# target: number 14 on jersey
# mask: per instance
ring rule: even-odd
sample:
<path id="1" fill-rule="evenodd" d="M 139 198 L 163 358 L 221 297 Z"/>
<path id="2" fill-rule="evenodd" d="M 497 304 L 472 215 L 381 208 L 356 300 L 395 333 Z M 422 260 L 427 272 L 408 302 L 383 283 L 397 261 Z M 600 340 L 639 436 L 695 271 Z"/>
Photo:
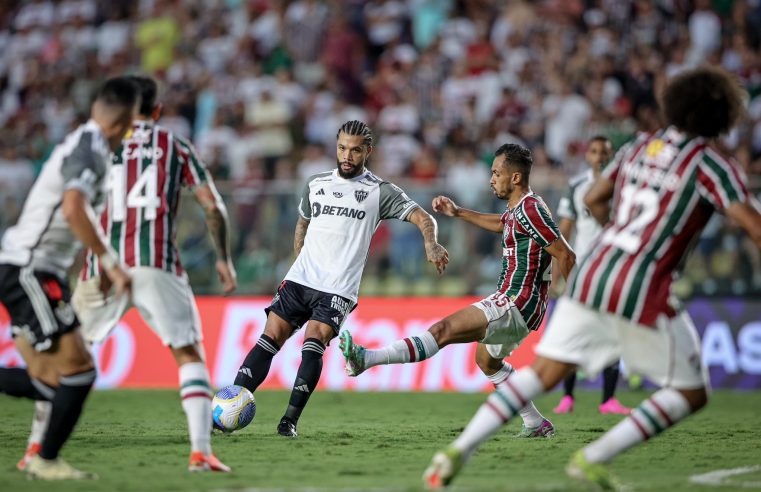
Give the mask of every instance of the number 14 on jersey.
<path id="1" fill-rule="evenodd" d="M 127 168 L 123 165 L 113 165 L 110 174 L 110 190 L 112 202 L 111 219 L 115 222 L 120 222 L 126 220 L 127 209 L 143 209 L 143 220 L 155 220 L 157 215 L 157 209 L 162 205 L 157 193 L 158 168 L 155 164 L 151 164 L 143 170 L 131 187 L 127 190 Z"/>

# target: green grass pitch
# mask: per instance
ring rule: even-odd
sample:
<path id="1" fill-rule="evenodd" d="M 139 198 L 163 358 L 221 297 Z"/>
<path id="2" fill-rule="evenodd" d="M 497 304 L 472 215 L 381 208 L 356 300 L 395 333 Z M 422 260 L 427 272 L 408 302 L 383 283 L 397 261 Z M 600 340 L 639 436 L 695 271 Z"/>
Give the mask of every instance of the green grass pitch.
<path id="1" fill-rule="evenodd" d="M 213 446 L 218 456 L 235 470 L 230 474 L 191 474 L 185 471 L 188 449 L 184 416 L 177 391 L 121 390 L 95 392 L 88 402 L 82 421 L 62 453 L 70 463 L 100 475 L 98 482 L 49 484 L 29 481 L 13 467 L 23 451 L 31 417 L 32 402 L 0 396 L 4 424 L 0 429 L 0 490 L 81 491 L 240 490 L 383 490 L 387 491 L 420 490 L 421 474 L 435 450 L 454 439 L 486 396 L 482 394 L 366 393 L 315 393 L 299 424 L 300 438 L 289 440 L 276 435 L 275 428 L 288 400 L 288 392 L 257 392 L 257 417 L 249 427 L 234 435 L 213 435 Z M 756 467 L 749 473 L 728 478 L 721 487 L 689 483 L 689 477 L 716 470 L 761 465 L 761 393 L 716 392 L 709 407 L 680 426 L 616 459 L 611 469 L 627 484 L 638 490 L 656 491 L 761 489 L 761 471 Z M 471 491 L 525 490 L 529 491 L 586 490 L 566 478 L 562 470 L 571 453 L 616 423 L 621 417 L 599 415 L 596 408 L 600 392 L 579 392 L 575 414 L 557 416 L 550 413 L 558 398 L 558 393 L 540 399 L 536 406 L 554 421 L 559 434 L 553 439 L 520 440 L 513 437 L 521 425 L 514 420 L 479 451 L 455 483 L 454 490 Z M 622 391 L 619 398 L 627 405 L 635 405 L 648 393 Z"/>

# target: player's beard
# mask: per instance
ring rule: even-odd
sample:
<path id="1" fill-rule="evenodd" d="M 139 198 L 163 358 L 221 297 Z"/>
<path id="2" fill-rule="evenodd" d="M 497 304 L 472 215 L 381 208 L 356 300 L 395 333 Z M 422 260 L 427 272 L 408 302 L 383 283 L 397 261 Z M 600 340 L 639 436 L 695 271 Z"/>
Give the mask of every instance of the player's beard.
<path id="1" fill-rule="evenodd" d="M 351 179 L 358 176 L 362 172 L 364 168 L 365 161 L 357 164 L 353 164 L 346 162 L 337 161 L 337 168 L 339 176 L 345 179 Z M 342 168 L 342 164 L 352 165 L 351 171 L 345 172 Z"/>

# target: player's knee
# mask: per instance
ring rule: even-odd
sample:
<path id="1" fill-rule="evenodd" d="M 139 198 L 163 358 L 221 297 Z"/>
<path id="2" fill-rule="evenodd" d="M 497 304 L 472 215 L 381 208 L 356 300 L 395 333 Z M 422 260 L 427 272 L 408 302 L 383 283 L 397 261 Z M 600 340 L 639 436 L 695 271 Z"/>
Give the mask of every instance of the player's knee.
<path id="1" fill-rule="evenodd" d="M 708 393 L 705 388 L 701 388 L 694 390 L 680 390 L 680 392 L 687 401 L 689 405 L 692 412 L 696 412 L 705 406 L 708 402 Z"/>
<path id="2" fill-rule="evenodd" d="M 177 348 L 173 347 L 171 349 L 173 355 L 179 367 L 180 366 L 189 363 L 203 362 L 203 358 L 198 348 L 194 345 L 185 346 Z"/>
<path id="3" fill-rule="evenodd" d="M 263 333 L 276 342 L 281 348 L 294 331 L 292 327 L 288 325 L 280 323 L 270 323 L 268 322 L 265 328 Z"/>
<path id="4" fill-rule="evenodd" d="M 453 330 L 452 324 L 446 320 L 440 320 L 432 325 L 428 330 L 432 335 L 436 341 L 439 347 L 443 347 L 448 344 L 452 342 Z"/>

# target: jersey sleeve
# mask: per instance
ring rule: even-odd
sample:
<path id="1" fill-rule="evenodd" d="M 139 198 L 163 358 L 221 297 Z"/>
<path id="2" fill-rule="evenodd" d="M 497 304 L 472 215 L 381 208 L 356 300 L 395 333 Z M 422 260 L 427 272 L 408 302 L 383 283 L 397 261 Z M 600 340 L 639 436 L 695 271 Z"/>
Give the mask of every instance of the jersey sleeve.
<path id="1" fill-rule="evenodd" d="M 175 150 L 180 161 L 181 169 L 181 181 L 183 186 L 193 188 L 206 184 L 210 181 L 205 164 L 201 160 L 192 144 L 179 137 L 175 136 Z"/>
<path id="2" fill-rule="evenodd" d="M 726 159 L 711 149 L 707 149 L 698 168 L 696 188 L 701 197 L 710 203 L 716 210 L 723 210 L 735 202 L 744 202 L 748 201 L 747 178 L 737 162 L 732 159 Z"/>
<path id="3" fill-rule="evenodd" d="M 576 221 L 578 215 L 573 198 L 575 186 L 571 184 L 566 190 L 560 200 L 557 211 L 557 215 L 561 218 L 565 218 Z"/>
<path id="4" fill-rule="evenodd" d="M 404 220 L 408 216 L 410 212 L 419 207 L 417 203 L 408 197 L 406 193 L 399 187 L 389 182 L 382 182 L 379 189 L 380 195 L 379 213 L 380 219 L 388 219 L 395 218 L 400 220 Z"/>
<path id="5" fill-rule="evenodd" d="M 302 218 L 306 220 L 311 220 L 312 215 L 312 211 L 310 199 L 310 191 L 309 180 L 304 185 L 301 191 L 300 196 L 298 208 L 299 213 Z"/>
<path id="6" fill-rule="evenodd" d="M 528 235 L 534 240 L 543 248 L 551 244 L 560 237 L 559 231 L 545 205 L 539 200 L 529 198 L 525 200 L 516 211 L 516 218 L 518 222 Z"/>
<path id="7" fill-rule="evenodd" d="M 64 191 L 74 189 L 80 190 L 87 197 L 88 201 L 92 201 L 102 186 L 106 168 L 101 155 L 93 149 L 92 133 L 83 132 L 77 145 L 69 155 L 63 159 L 61 170 L 64 186 Z"/>

